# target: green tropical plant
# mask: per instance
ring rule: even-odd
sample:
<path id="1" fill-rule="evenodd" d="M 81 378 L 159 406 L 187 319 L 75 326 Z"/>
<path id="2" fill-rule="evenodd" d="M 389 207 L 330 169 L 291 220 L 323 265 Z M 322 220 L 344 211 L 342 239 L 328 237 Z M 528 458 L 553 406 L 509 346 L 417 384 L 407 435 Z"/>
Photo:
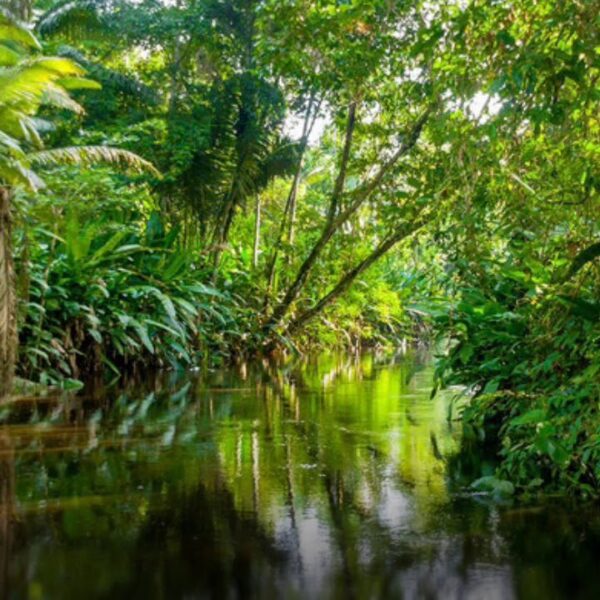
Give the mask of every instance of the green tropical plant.
<path id="1" fill-rule="evenodd" d="M 166 232 L 157 213 L 153 212 L 145 223 L 137 220 L 130 207 L 127 219 L 117 226 L 100 213 L 85 223 L 74 207 L 65 207 L 65 212 L 51 233 L 40 225 L 30 227 L 29 243 L 34 243 L 26 316 L 21 329 L 22 349 L 21 371 L 30 378 L 39 378 L 42 382 L 56 384 L 65 378 L 76 379 L 86 374 L 107 370 L 117 375 L 124 369 L 159 367 L 175 368 L 192 367 L 210 356 L 213 362 L 234 343 L 235 329 L 242 317 L 235 299 L 228 293 L 218 291 L 205 283 L 210 274 L 198 269 L 187 252 L 178 246 L 178 231 Z M 116 190 L 114 205 L 126 198 Z"/>
<path id="2" fill-rule="evenodd" d="M 150 163 L 127 151 L 103 147 L 73 147 L 58 149 L 42 150 L 42 133 L 52 125 L 37 115 L 47 106 L 82 113 L 82 107 L 70 97 L 68 90 L 98 88 L 97 84 L 84 78 L 84 70 L 69 59 L 33 54 L 41 49 L 39 42 L 27 27 L 21 24 L 7 11 L 1 11 L 0 16 L 0 155 L 0 176 L 1 188 L 0 199 L 0 360 L 0 397 L 4 397 L 11 389 L 16 353 L 16 301 L 14 285 L 14 260 L 12 254 L 11 200 L 15 189 L 20 185 L 36 191 L 44 185 L 35 169 L 49 164 L 70 163 L 89 164 L 100 160 L 137 169 L 154 170 Z"/>

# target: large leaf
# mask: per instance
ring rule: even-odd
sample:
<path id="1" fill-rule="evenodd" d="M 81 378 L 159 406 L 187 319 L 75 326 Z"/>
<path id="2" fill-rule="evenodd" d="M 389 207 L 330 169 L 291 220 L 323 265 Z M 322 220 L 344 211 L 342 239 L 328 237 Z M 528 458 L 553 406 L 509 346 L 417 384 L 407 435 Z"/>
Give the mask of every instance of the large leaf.
<path id="1" fill-rule="evenodd" d="M 6 67 L 7 66 L 13 66 L 21 60 L 22 56 L 20 53 L 5 44 L 0 43 L 0 66 Z"/>
<path id="2" fill-rule="evenodd" d="M 0 41 L 15 42 L 29 48 L 41 49 L 40 44 L 34 34 L 29 31 L 25 25 L 21 23 L 4 7 L 0 7 Z"/>

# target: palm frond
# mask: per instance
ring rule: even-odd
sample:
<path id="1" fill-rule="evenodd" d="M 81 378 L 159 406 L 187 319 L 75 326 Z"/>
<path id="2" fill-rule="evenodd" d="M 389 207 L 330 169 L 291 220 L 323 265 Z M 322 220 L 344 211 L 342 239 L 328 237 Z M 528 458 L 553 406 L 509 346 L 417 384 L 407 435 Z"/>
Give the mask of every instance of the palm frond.
<path id="1" fill-rule="evenodd" d="M 59 86 L 53 85 L 48 85 L 41 98 L 41 103 L 68 110 L 77 114 L 83 114 L 85 111 L 83 107 L 69 96 L 67 92 Z"/>
<path id="2" fill-rule="evenodd" d="M 0 42 L 13 42 L 21 45 L 27 48 L 41 49 L 41 45 L 35 35 L 28 29 L 26 25 L 22 23 L 5 7 L 0 6 Z"/>
<path id="3" fill-rule="evenodd" d="M 0 67 L 11 67 L 18 63 L 21 59 L 22 55 L 14 49 L 6 45 L 7 44 L 0 43 Z"/>
<path id="4" fill-rule="evenodd" d="M 84 74 L 83 69 L 71 61 L 64 58 L 56 58 L 50 57 L 33 60 L 24 60 L 15 66 L 10 68 L 0 69 L 0 106 L 13 106 L 18 104 L 25 113 L 34 114 L 44 100 L 44 94 L 50 90 L 54 90 L 53 96 L 59 95 L 68 96 L 66 92 L 54 83 L 65 77 L 76 77 Z M 56 98 L 56 102 L 59 106 L 80 112 L 80 108 L 75 104 L 70 104 L 67 99 Z M 56 89 L 62 90 L 57 93 Z"/>
<path id="5" fill-rule="evenodd" d="M 24 137 L 24 130 L 21 122 L 28 117 L 29 112 L 24 112 L 18 108 L 14 108 L 10 106 L 0 106 L 0 130 L 5 134 L 13 138 L 20 144 Z"/>
<path id="6" fill-rule="evenodd" d="M 52 8 L 40 16 L 36 24 L 36 30 L 43 36 L 48 37 L 58 35 L 72 39 L 81 39 L 82 35 L 89 37 L 100 34 L 103 38 L 108 34 L 109 26 L 102 9 L 107 3 L 100 0 L 67 0 Z"/>
<path id="7" fill-rule="evenodd" d="M 98 82 L 94 80 L 81 77 L 64 77 L 58 80 L 57 79 L 57 84 L 62 88 L 66 90 L 79 90 L 83 89 L 92 90 L 97 90 L 102 89 L 102 85 Z"/>
<path id="8" fill-rule="evenodd" d="M 4 154 L 7 149 L 9 154 L 20 156 L 24 156 L 24 153 L 17 139 L 16 139 L 4 131 L 0 130 L 0 144 L 4 149 Z"/>
<path id="9" fill-rule="evenodd" d="M 48 71 L 52 72 L 61 77 L 72 76 L 82 76 L 86 73 L 85 69 L 74 61 L 67 57 L 59 56 L 43 56 L 35 59 L 32 64 L 38 67 L 41 67 Z"/>
<path id="10" fill-rule="evenodd" d="M 38 130 L 36 122 L 30 118 L 25 115 L 20 121 L 21 129 L 23 133 L 23 138 L 29 143 L 39 148 L 43 148 L 43 143 Z"/>
<path id="11" fill-rule="evenodd" d="M 0 159 L 0 180 L 4 182 L 8 182 L 12 185 L 21 185 L 31 190 L 36 191 L 45 187 L 43 180 L 33 171 L 27 167 L 24 161 Z"/>
<path id="12" fill-rule="evenodd" d="M 111 87 L 129 96 L 137 98 L 146 104 L 155 105 L 160 102 L 160 96 L 155 90 L 144 84 L 135 78 L 111 69 L 107 68 L 88 59 L 79 51 L 69 46 L 61 46 L 57 52 L 61 56 L 70 59 L 83 67 L 93 78 L 101 83 L 105 87 Z"/>
<path id="13" fill-rule="evenodd" d="M 38 117 L 30 117 L 29 119 L 34 125 L 36 129 L 39 133 L 46 133 L 51 132 L 56 130 L 55 124 L 48 120 Z"/>
<path id="14" fill-rule="evenodd" d="M 100 163 L 104 163 L 113 165 L 140 173 L 145 172 L 160 177 L 158 170 L 148 161 L 129 151 L 105 146 L 74 146 L 29 153 L 28 158 L 32 165 L 42 166 L 53 166 L 65 164 L 91 166 Z"/>
<path id="15" fill-rule="evenodd" d="M 33 189 L 39 189 L 44 184 L 29 167 L 63 164 L 91 165 L 103 162 L 137 172 L 146 172 L 161 176 L 152 164 L 129 151 L 103 146 L 91 146 L 71 147 L 30 152 L 31 147 L 43 148 L 40 132 L 47 128 L 46 122 L 34 119 L 42 105 L 50 105 L 80 113 L 84 110 L 69 94 L 67 90 L 77 88 L 98 88 L 97 83 L 81 77 L 86 71 L 69 57 L 62 55 L 20 59 L 15 65 L 0 69 L 0 180 L 9 185 L 21 184 Z M 4 39 L 15 41 L 25 31 L 0 10 L 0 45 Z M 3 31 L 11 32 L 2 37 Z M 20 146 L 25 143 L 25 150 Z"/>

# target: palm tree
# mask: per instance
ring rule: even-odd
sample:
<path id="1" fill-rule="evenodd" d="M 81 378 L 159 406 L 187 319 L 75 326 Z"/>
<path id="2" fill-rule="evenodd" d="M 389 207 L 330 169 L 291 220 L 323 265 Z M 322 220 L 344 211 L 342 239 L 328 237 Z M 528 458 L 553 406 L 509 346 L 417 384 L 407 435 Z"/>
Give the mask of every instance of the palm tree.
<path id="1" fill-rule="evenodd" d="M 72 163 L 87 165 L 102 161 L 139 170 L 154 170 L 151 164 L 132 153 L 113 148 L 99 146 L 74 147 L 44 150 L 40 133 L 50 125 L 37 116 L 43 106 L 52 106 L 83 113 L 82 107 L 70 97 L 68 90 L 80 88 L 99 88 L 98 84 L 83 77 L 86 72 L 77 64 L 66 57 L 49 57 L 38 54 L 42 47 L 36 37 L 8 11 L 0 9 L 0 400 L 11 392 L 17 352 L 16 295 L 14 283 L 14 259 L 11 245 L 12 233 L 11 206 L 15 188 L 22 186 L 34 191 L 43 186 L 43 182 L 36 172 L 36 167 L 53 164 Z"/>

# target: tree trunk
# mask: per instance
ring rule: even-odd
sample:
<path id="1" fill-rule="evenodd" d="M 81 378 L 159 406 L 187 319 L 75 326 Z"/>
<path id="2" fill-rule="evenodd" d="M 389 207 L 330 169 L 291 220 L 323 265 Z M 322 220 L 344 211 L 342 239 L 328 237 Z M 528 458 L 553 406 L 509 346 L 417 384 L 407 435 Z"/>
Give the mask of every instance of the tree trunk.
<path id="1" fill-rule="evenodd" d="M 284 237 L 285 224 L 292 207 L 292 203 L 295 203 L 295 198 L 302 167 L 302 160 L 300 160 L 297 166 L 288 196 L 283 214 L 277 239 L 275 243 L 272 255 L 267 270 L 267 286 L 264 299 L 264 311 L 267 312 L 274 286 L 277 261 Z"/>
<path id="2" fill-rule="evenodd" d="M 331 196 L 326 223 L 319 239 L 301 266 L 294 281 L 289 288 L 284 298 L 274 311 L 266 326 L 270 328 L 277 326 L 299 294 L 303 287 L 310 272 L 326 245 L 337 230 L 339 226 L 336 222 L 336 215 L 345 184 L 349 159 L 356 122 L 357 102 L 353 101 L 349 106 L 343 150 L 339 169 Z"/>
<path id="3" fill-rule="evenodd" d="M 14 258 L 12 252 L 11 192 L 7 187 L 0 187 L 0 194 L 0 401 L 7 398 L 12 390 L 17 348 L 16 305 L 14 265 Z"/>
<path id="4" fill-rule="evenodd" d="M 222 254 L 228 241 L 229 233 L 236 207 L 235 198 L 233 189 L 231 189 L 227 195 L 224 204 L 224 208 L 215 229 L 213 237 L 213 267 L 215 277 L 218 270 Z"/>
<path id="5" fill-rule="evenodd" d="M 261 220 L 261 198 L 258 194 L 256 201 L 255 224 L 254 238 L 253 253 L 253 266 L 255 270 L 258 266 L 259 255 L 260 249 Z"/>
<path id="6" fill-rule="evenodd" d="M 292 197 L 292 200 L 290 208 L 290 217 L 288 235 L 288 245 L 293 246 L 295 239 L 295 229 L 297 209 L 297 184 L 294 189 L 294 193 Z"/>
<path id="7" fill-rule="evenodd" d="M 27 23 L 31 20 L 32 14 L 33 4 L 32 0 L 8 0 L 2 4 L 7 7 L 10 13 L 15 16 L 22 21 Z"/>
<path id="8" fill-rule="evenodd" d="M 294 231 L 294 226 L 296 218 L 297 193 L 303 166 L 304 157 L 308 144 L 308 140 L 318 116 L 322 100 L 317 102 L 313 113 L 313 106 L 315 102 L 315 96 L 313 92 L 310 97 L 304 119 L 301 141 L 301 147 L 292 182 L 282 218 L 278 235 L 274 245 L 273 252 L 267 270 L 267 286 L 264 299 L 263 310 L 267 314 L 275 280 L 275 274 L 278 257 L 282 244 L 284 236 L 286 223 L 289 215 L 290 220 L 288 234 L 288 243 L 293 245 Z"/>
<path id="9" fill-rule="evenodd" d="M 295 280 L 288 289 L 287 293 L 265 325 L 266 330 L 273 329 L 279 325 L 288 312 L 293 302 L 297 299 L 322 252 L 337 231 L 366 201 L 379 187 L 388 173 L 398 162 L 402 157 L 409 153 L 416 144 L 433 107 L 427 108 L 415 123 L 405 140 L 388 160 L 384 162 L 374 176 L 348 194 L 349 201 L 345 208 L 339 211 L 341 197 L 343 192 L 348 162 L 355 122 L 356 105 L 351 105 L 348 117 L 344 150 L 340 168 L 334 189 L 332 193 L 327 221 L 320 237 L 305 260 L 300 267 Z"/>
<path id="10" fill-rule="evenodd" d="M 297 331 L 313 318 L 348 289 L 358 276 L 370 267 L 380 258 L 398 243 L 411 235 L 423 225 L 422 221 L 418 221 L 400 229 L 380 243 L 377 248 L 356 266 L 345 274 L 334 288 L 324 296 L 311 308 L 303 313 L 289 324 L 286 330 L 286 334 L 291 334 Z"/>

